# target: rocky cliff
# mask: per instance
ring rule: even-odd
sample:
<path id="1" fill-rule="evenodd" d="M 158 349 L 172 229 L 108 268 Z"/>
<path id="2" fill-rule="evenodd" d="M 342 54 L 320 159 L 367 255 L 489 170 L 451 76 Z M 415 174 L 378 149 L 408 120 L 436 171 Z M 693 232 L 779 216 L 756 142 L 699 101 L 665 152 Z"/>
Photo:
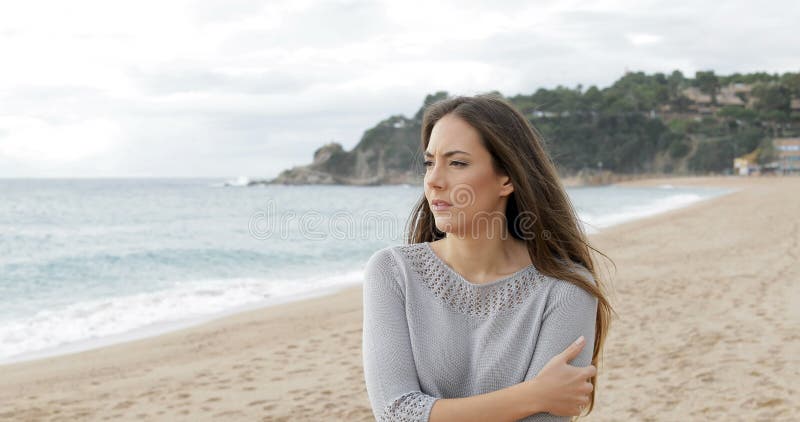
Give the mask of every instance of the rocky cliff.
<path id="1" fill-rule="evenodd" d="M 408 118 L 402 115 L 394 115 L 380 122 L 375 126 L 365 131 L 359 143 L 350 151 L 345 151 L 340 143 L 332 142 L 322 146 L 313 153 L 313 161 L 309 164 L 295 167 L 283 171 L 276 178 L 269 180 L 253 181 L 249 184 L 335 184 L 358 185 L 403 184 L 417 184 L 422 182 L 424 174 L 420 144 L 421 118 L 425 106 L 447 96 L 443 91 L 432 95 L 428 95 L 423 105 L 413 118 Z"/>

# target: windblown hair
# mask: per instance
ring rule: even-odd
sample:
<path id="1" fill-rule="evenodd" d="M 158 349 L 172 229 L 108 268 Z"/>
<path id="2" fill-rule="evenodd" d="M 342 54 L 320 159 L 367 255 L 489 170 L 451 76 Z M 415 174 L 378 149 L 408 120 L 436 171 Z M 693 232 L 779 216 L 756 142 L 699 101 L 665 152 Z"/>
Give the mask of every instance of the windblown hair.
<path id="1" fill-rule="evenodd" d="M 526 242 L 530 257 L 535 267 L 543 274 L 575 284 L 598 299 L 594 347 L 591 362 L 597 368 L 610 325 L 613 310 L 604 292 L 605 288 L 591 254 L 590 249 L 610 258 L 589 244 L 586 235 L 568 196 L 559 179 L 556 167 L 543 144 L 543 138 L 523 114 L 501 97 L 490 93 L 469 97 L 462 96 L 447 98 L 428 105 L 424 111 L 421 132 L 422 152 L 427 149 L 434 125 L 443 117 L 451 113 L 461 118 L 478 131 L 483 145 L 491 155 L 494 167 L 499 172 L 508 176 L 515 188 L 508 198 L 505 217 L 509 234 Z M 431 242 L 443 238 L 446 234 L 436 228 L 433 214 L 423 193 L 412 212 L 407 227 L 407 243 Z M 580 264 L 594 277 L 595 285 L 564 263 Z M 590 395 L 590 403 L 585 412 L 588 416 L 594 406 L 597 381 L 597 375 L 589 380 L 595 387 Z M 525 220 L 521 215 L 532 217 Z"/>

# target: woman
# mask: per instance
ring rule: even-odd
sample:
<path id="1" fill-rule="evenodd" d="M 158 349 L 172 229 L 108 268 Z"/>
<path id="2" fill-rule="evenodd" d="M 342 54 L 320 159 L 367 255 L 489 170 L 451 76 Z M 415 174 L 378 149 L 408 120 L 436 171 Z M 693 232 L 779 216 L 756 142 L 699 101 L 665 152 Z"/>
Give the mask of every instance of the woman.
<path id="1" fill-rule="evenodd" d="M 408 244 L 383 248 L 371 255 L 365 270 L 362 352 L 367 393 L 377 421 L 563 421 L 593 408 L 597 363 L 609 325 L 611 308 L 598 282 L 586 237 L 540 138 L 525 117 L 500 97 L 483 95 L 444 99 L 427 107 L 422 121 L 422 147 L 425 158 L 424 196 L 414 208 L 409 226 Z"/>

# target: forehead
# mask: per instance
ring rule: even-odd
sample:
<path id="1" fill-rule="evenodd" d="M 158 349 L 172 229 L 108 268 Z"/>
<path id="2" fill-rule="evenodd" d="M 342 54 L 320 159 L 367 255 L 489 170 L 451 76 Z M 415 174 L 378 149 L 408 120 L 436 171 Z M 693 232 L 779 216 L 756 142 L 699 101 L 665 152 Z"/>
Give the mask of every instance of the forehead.
<path id="1" fill-rule="evenodd" d="M 459 150 L 474 154 L 483 147 L 482 146 L 479 132 L 465 121 L 459 117 L 452 114 L 448 114 L 441 118 L 433 127 L 426 152 L 437 153 L 441 153 L 452 150 Z"/>

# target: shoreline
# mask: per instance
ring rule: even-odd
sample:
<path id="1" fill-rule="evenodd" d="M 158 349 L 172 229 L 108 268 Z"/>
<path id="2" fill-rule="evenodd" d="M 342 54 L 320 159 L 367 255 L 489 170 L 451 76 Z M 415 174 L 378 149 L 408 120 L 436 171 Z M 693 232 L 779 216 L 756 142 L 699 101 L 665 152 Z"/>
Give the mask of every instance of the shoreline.
<path id="1" fill-rule="evenodd" d="M 797 248 L 800 231 L 795 217 L 800 210 L 800 177 L 742 179 L 734 175 L 726 178 L 687 178 L 651 179 L 620 183 L 720 185 L 741 190 L 613 226 L 590 236 L 591 243 L 613 258 L 617 266 L 608 296 L 621 318 L 613 320 L 597 385 L 598 403 L 588 420 L 714 418 L 779 419 L 800 411 L 796 388 L 791 386 L 797 375 L 800 337 L 790 322 L 800 320 L 800 311 L 789 302 L 799 294 L 795 281 L 800 279 Z M 250 420 L 372 420 L 360 366 L 361 290 L 360 284 L 328 295 L 241 312 L 181 330 L 105 347 L 2 366 L 6 382 L 0 387 L 0 401 L 7 404 L 0 418 L 50 420 L 135 418 L 209 420 L 224 418 Z"/>
<path id="2" fill-rule="evenodd" d="M 96 338 L 82 340 L 25 353 L 0 358 L 0 368 L 18 363 L 29 362 L 54 357 L 70 355 L 81 352 L 93 350 L 137 340 L 147 339 L 198 326 L 239 313 L 271 307 L 279 304 L 301 302 L 310 298 L 328 296 L 347 288 L 361 286 L 360 280 L 355 280 L 350 282 L 327 286 L 318 290 L 299 293 L 283 297 L 276 297 L 252 303 L 235 306 L 226 310 L 207 315 L 155 323 L 150 325 L 136 328 L 127 332 Z M 599 232 L 597 227 L 586 225 L 587 231 L 590 236 L 610 229 L 619 225 L 667 213 L 674 210 L 686 208 L 715 198 L 715 196 L 705 198 L 686 204 L 678 205 L 674 208 L 661 209 L 651 214 L 647 213 L 619 222 L 606 226 L 599 226 Z M 658 187 L 661 183 L 648 181 L 657 181 L 662 179 L 644 178 L 635 178 L 611 184 L 612 185 L 638 187 Z M 592 185 L 570 186 L 570 188 L 599 187 Z M 727 195 L 734 192 L 729 192 L 720 195 Z"/>
<path id="3" fill-rule="evenodd" d="M 139 340 L 143 340 L 199 326 L 241 313 L 286 304 L 291 304 L 318 297 L 328 296 L 360 284 L 359 280 L 335 285 L 331 285 L 312 291 L 307 291 L 290 295 L 271 298 L 263 301 L 235 306 L 220 312 L 199 317 L 185 318 L 174 321 L 161 322 L 137 328 L 127 332 L 104 337 L 79 341 L 0 359 L 0 369 L 8 365 L 27 362 L 32 362 L 44 359 L 70 355 Z"/>

